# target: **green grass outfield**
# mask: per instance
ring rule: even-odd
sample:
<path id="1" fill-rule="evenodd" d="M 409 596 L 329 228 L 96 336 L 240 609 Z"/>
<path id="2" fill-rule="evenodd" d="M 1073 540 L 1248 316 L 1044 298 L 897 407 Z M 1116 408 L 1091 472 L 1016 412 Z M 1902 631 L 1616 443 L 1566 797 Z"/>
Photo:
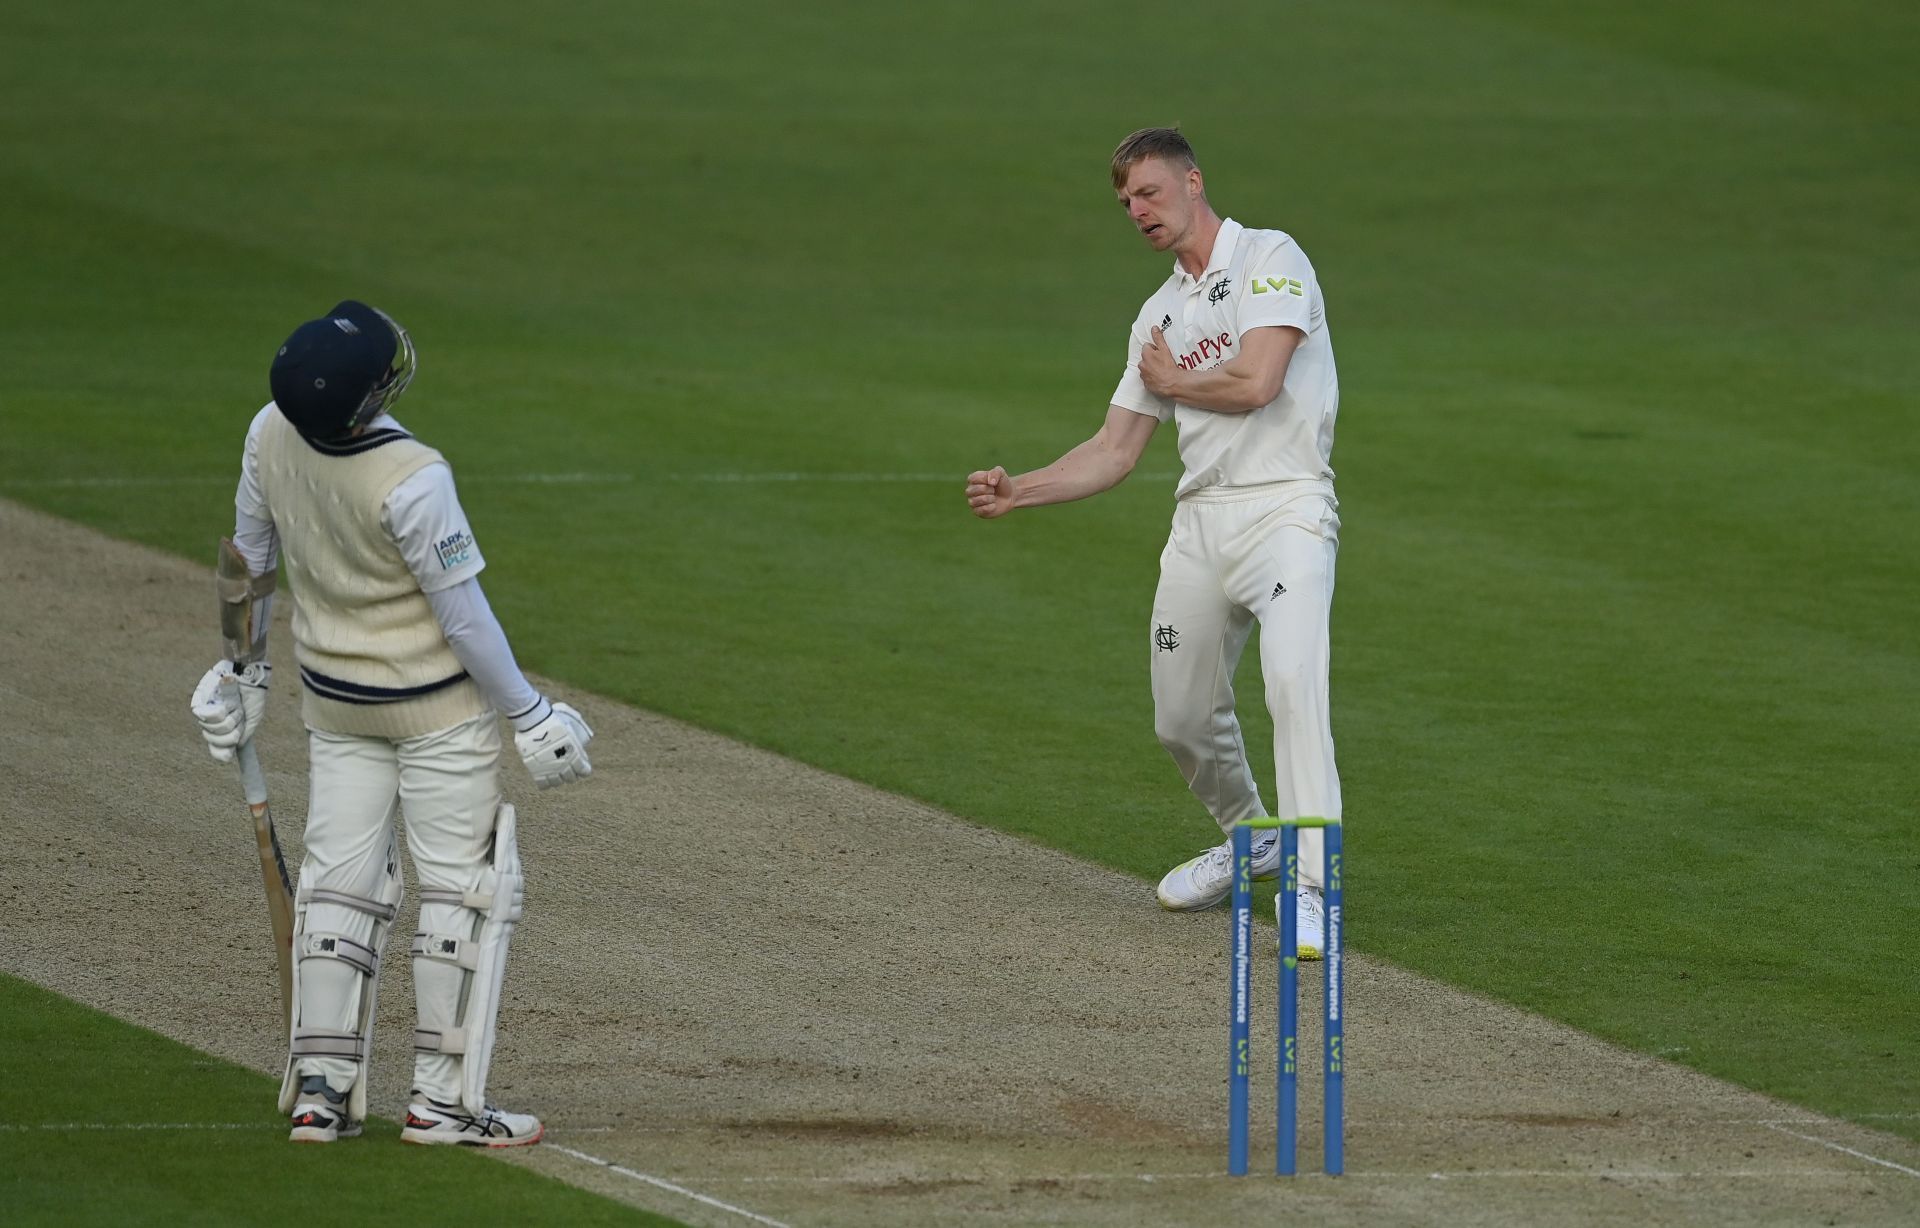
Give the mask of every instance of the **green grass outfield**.
<path id="1" fill-rule="evenodd" d="M 1151 878 L 1215 837 L 1151 735 L 1144 631 L 1176 462 L 1163 436 L 1133 482 L 1097 501 L 984 526 L 965 515 L 959 478 L 976 465 L 1040 465 L 1096 427 L 1120 366 L 1125 325 L 1165 269 L 1124 226 L 1106 183 L 1106 153 L 1132 126 L 1183 121 L 1223 213 L 1298 234 L 1325 281 L 1345 389 L 1338 450 L 1344 522 L 1333 679 L 1359 947 L 1743 1084 L 1920 1137 L 1914 732 L 1920 501 L 1918 12 L 1899 4 L 1674 3 L 1578 12 L 1521 2 L 1157 5 L 574 4 L 561 16 L 503 4 L 340 5 L 297 15 L 213 2 L 153 12 L 79 1 L 0 17 L 0 217 L 11 242 L 0 319 L 0 493 L 196 559 L 209 559 L 271 351 L 294 323 L 351 294 L 383 305 L 412 327 L 424 361 L 401 418 L 451 457 L 485 552 L 488 590 L 526 664 Z"/>
<path id="2" fill-rule="evenodd" d="M 672 1228 L 677 1222 L 628 1207 L 514 1165 L 493 1163 L 461 1149 L 400 1146 L 395 1123 L 370 1119 L 363 1140 L 331 1147 L 290 1147 L 283 1123 L 261 1112 L 274 1094 L 274 1081 L 0 974 L 0 1205 L 9 1228 L 73 1224 L 284 1225 L 304 1207 L 328 1223 L 488 1222 L 641 1228 Z"/>

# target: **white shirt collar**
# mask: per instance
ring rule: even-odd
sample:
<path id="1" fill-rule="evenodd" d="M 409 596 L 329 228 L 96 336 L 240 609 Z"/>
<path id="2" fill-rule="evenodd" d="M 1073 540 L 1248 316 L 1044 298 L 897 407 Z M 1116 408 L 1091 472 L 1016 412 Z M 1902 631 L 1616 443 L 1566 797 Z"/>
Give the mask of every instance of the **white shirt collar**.
<path id="1" fill-rule="evenodd" d="M 1240 236 L 1244 228 L 1232 218 L 1226 218 L 1222 222 L 1206 266 L 1198 277 L 1189 276 L 1176 258 L 1174 271 L 1184 284 L 1196 284 L 1227 268 Z"/>

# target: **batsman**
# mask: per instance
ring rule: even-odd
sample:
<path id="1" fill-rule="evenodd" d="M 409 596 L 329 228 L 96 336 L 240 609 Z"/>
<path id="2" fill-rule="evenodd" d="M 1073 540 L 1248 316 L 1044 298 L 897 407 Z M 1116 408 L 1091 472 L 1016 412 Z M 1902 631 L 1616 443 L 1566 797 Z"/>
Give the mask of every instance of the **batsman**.
<path id="1" fill-rule="evenodd" d="M 202 677 L 190 704 L 215 760 L 240 762 L 257 818 L 266 808 L 253 748 L 271 679 L 266 643 L 278 571 L 285 569 L 310 759 L 310 795 L 302 861 L 292 899 L 289 1055 L 278 1102 L 296 1142 L 330 1142 L 362 1131 L 382 953 L 403 896 L 395 829 L 401 817 L 420 890 L 419 927 L 411 945 L 417 1009 L 413 1087 L 401 1138 L 410 1143 L 503 1147 L 539 1142 L 544 1128 L 535 1115 L 502 1111 L 487 1100 L 486 1088 L 507 949 L 524 900 L 514 812 L 499 792 L 500 716 L 513 726 L 517 751 L 542 789 L 589 776 L 591 730 L 574 709 L 537 693 L 521 671 L 476 578 L 485 565 L 443 457 L 403 429 L 389 412 L 415 375 L 416 355 L 409 335 L 389 315 L 349 300 L 294 330 L 270 364 L 271 401 L 253 417 L 244 445 L 231 542 L 223 542 L 218 580 L 226 656 Z"/>

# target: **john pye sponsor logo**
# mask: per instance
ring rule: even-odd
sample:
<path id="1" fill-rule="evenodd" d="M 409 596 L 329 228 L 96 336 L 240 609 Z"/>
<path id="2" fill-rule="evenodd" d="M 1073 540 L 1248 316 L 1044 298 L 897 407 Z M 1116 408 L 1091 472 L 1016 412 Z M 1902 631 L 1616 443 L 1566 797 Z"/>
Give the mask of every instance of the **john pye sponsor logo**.
<path id="1" fill-rule="evenodd" d="M 1203 338 L 1199 341 L 1197 348 L 1177 357 L 1176 361 L 1184 370 L 1192 370 L 1215 363 L 1224 359 L 1226 351 L 1234 345 L 1234 340 L 1231 334 L 1223 332 L 1213 337 Z"/>

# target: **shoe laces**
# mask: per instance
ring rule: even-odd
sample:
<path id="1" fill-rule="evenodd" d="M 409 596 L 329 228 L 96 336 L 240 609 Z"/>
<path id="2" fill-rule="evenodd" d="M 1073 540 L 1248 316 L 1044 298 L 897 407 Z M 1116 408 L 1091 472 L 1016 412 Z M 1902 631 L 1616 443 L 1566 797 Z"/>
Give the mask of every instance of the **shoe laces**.
<path id="1" fill-rule="evenodd" d="M 1226 877 L 1230 876 L 1232 871 L 1232 850 L 1230 842 L 1210 849 L 1196 869 L 1198 875 L 1209 877 L 1213 876 Z"/>

